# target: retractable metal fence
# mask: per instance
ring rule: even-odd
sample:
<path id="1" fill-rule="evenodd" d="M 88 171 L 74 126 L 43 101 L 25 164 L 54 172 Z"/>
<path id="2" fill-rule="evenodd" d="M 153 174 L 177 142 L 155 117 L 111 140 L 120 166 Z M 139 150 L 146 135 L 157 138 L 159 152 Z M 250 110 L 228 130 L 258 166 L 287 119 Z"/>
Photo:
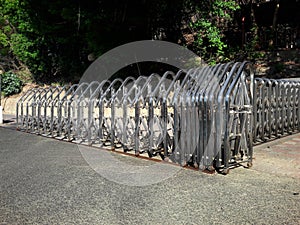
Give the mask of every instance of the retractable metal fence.
<path id="1" fill-rule="evenodd" d="M 21 97 L 17 104 L 17 122 L 20 129 L 30 132 L 66 140 L 101 147 L 108 147 L 116 151 L 123 151 L 137 155 L 146 155 L 151 158 L 158 158 L 185 166 L 189 165 L 203 170 L 207 169 L 212 170 L 217 169 L 227 173 L 230 166 L 245 162 L 250 166 L 252 162 L 252 151 L 253 133 L 255 141 L 276 135 L 276 125 L 281 133 L 298 128 L 298 119 L 293 116 L 299 113 L 298 106 L 298 84 L 286 81 L 254 80 L 251 66 L 246 62 L 238 62 L 201 67 L 175 73 L 169 71 L 161 75 L 153 74 L 136 78 L 129 77 L 124 80 L 119 79 L 77 84 L 70 86 L 31 89 Z M 275 98 L 276 104 L 271 100 L 273 92 L 277 94 Z M 295 97 L 285 97 L 290 94 Z M 271 111 L 267 107 L 273 107 Z"/>
<path id="2" fill-rule="evenodd" d="M 254 85 L 254 128 L 253 130 L 254 142 L 258 143 L 273 139 L 285 135 L 300 131 L 300 124 L 299 120 L 300 116 L 299 100 L 300 96 L 300 82 L 291 80 L 277 80 L 256 78 Z"/>

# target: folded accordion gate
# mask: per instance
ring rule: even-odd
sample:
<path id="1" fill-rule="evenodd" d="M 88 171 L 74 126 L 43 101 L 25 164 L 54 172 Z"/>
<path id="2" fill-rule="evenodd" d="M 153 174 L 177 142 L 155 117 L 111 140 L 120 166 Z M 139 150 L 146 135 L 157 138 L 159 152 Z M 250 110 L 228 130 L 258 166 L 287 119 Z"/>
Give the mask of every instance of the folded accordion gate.
<path id="1" fill-rule="evenodd" d="M 300 131 L 300 107 L 299 103 L 300 95 L 300 81 L 288 79 L 276 80 L 272 79 L 256 78 L 254 84 L 254 96 L 253 100 L 254 104 L 253 112 L 254 116 L 253 141 L 256 143 L 264 142 L 275 138 L 279 138 L 286 135 Z"/>
<path id="2" fill-rule="evenodd" d="M 280 95 L 279 89 L 283 86 L 287 88 L 284 92 L 300 92 L 288 88 L 294 85 L 268 80 L 254 80 L 254 75 L 250 64 L 246 62 L 219 64 L 213 66 L 205 66 L 175 73 L 168 71 L 161 75 L 153 74 L 136 78 L 128 77 L 124 80 L 118 79 L 76 84 L 71 86 L 40 88 L 32 89 L 25 93 L 19 100 L 17 104 L 17 121 L 19 129 L 29 132 L 104 148 L 109 148 L 116 151 L 123 151 L 137 156 L 142 155 L 152 158 L 158 158 L 184 166 L 188 165 L 203 170 L 212 170 L 217 169 L 226 173 L 231 166 L 246 162 L 250 167 L 252 163 L 252 142 L 265 137 L 269 134 L 273 135 L 276 129 L 294 129 L 299 126 L 297 118 L 294 122 L 290 118 L 295 114 L 299 114 L 297 107 L 296 98 L 285 100 L 289 103 L 278 102 L 284 109 L 279 113 L 286 115 L 287 119 L 282 119 L 282 123 L 268 122 L 270 118 L 274 120 L 279 116 L 278 111 L 264 112 L 267 102 L 272 101 L 265 97 L 261 97 L 260 92 L 265 96 L 272 95 L 273 91 Z M 289 105 L 293 105 L 294 109 L 286 109 Z M 277 107 L 273 103 L 267 107 Z"/>

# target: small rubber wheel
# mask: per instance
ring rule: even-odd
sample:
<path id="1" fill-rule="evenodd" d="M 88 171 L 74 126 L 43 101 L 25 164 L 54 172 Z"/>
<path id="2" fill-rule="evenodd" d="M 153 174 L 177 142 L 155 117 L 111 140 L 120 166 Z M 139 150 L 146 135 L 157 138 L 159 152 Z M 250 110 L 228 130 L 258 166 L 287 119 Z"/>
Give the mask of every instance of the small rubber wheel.
<path id="1" fill-rule="evenodd" d="M 212 166 L 208 166 L 207 169 L 209 172 L 214 172 L 215 170 L 216 169 Z"/>
<path id="2" fill-rule="evenodd" d="M 181 164 L 182 167 L 187 167 L 187 165 L 188 165 L 186 161 L 183 161 Z"/>
<path id="3" fill-rule="evenodd" d="M 253 164 L 252 162 L 248 162 L 247 165 L 248 168 L 250 168 L 254 165 Z"/>
<path id="4" fill-rule="evenodd" d="M 204 171 L 206 168 L 204 165 L 199 165 L 199 170 Z"/>
<path id="5" fill-rule="evenodd" d="M 225 169 L 221 172 L 225 175 L 229 174 L 230 169 L 228 168 Z"/>

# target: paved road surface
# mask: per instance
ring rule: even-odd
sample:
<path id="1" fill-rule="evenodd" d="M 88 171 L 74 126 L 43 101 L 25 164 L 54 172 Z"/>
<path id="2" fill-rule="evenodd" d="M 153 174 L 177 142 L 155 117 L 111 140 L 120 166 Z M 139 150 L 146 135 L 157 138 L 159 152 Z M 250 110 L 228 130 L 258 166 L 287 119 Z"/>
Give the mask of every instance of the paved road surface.
<path id="1" fill-rule="evenodd" d="M 129 186 L 117 183 L 105 178 L 94 171 L 84 159 L 77 145 L 35 135 L 0 127 L 0 224 L 125 224 L 300 224 L 300 179 L 291 174 L 276 173 L 276 168 L 268 172 L 259 162 L 252 169 L 238 168 L 231 170 L 229 175 L 225 176 L 217 174 L 211 175 L 187 169 L 180 169 L 169 178 L 161 182 L 146 186 Z M 118 155 L 119 159 L 127 163 L 144 163 L 143 160 L 131 157 Z M 262 154 L 273 146 L 265 146 L 258 150 Z M 290 161 L 286 160 L 282 162 L 288 165 Z"/>

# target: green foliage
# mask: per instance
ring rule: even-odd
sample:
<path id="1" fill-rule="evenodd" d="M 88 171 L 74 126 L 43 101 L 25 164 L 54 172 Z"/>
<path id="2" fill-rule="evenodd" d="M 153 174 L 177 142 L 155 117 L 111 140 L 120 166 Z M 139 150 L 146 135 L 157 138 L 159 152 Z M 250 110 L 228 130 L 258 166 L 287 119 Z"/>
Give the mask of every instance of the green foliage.
<path id="1" fill-rule="evenodd" d="M 284 69 L 285 67 L 283 63 L 281 62 L 276 62 L 274 65 L 274 73 L 281 73 Z"/>
<path id="2" fill-rule="evenodd" d="M 1 18 L 0 23 L 0 51 L 3 56 L 8 56 L 11 58 L 16 57 L 18 62 L 19 60 L 27 65 L 34 68 L 35 62 L 33 64 L 33 60 L 37 58 L 38 50 L 35 46 L 33 41 L 29 38 L 30 34 L 33 38 L 34 31 L 28 14 L 25 9 L 25 5 L 23 1 L 15 0 L 0 0 L 0 14 Z"/>
<path id="3" fill-rule="evenodd" d="M 76 29 L 72 32 L 66 28 L 66 23 L 68 18 L 68 10 L 61 11 L 60 5 L 69 5 L 70 8 L 74 6 L 66 3 L 60 2 L 48 4 L 48 1 L 44 1 L 0 0 L 0 13 L 2 20 L 0 31 L 0 50 L 4 53 L 3 48 L 8 46 L 9 50 L 5 54 L 13 55 L 19 60 L 28 66 L 34 77 L 37 82 L 49 83 L 54 80 L 58 80 L 70 77 L 72 72 L 78 71 L 78 65 L 81 65 L 78 55 L 76 55 L 76 46 L 80 47 L 80 43 L 76 37 Z M 58 22 L 62 18 L 67 20 L 62 23 Z M 73 26 L 76 27 L 76 20 L 73 21 Z M 76 19 L 76 13 L 73 12 Z"/>
<path id="4" fill-rule="evenodd" d="M 203 19 L 201 19 L 195 23 L 194 26 L 199 31 L 196 36 L 196 40 L 194 44 L 194 46 L 197 50 L 198 55 L 204 55 L 202 56 L 207 57 L 210 52 L 211 54 L 210 60 L 213 56 L 219 57 L 217 56 L 223 56 L 224 54 L 224 50 L 227 46 L 222 40 L 222 35 L 219 29 L 210 22 Z"/>
<path id="5" fill-rule="evenodd" d="M 228 24 L 232 22 L 234 12 L 240 8 L 235 0 L 205 0 L 201 1 L 187 0 L 146 0 L 142 1 L 138 0 L 125 1 L 121 0 L 105 1 L 92 0 L 86 1 L 75 1 L 71 0 L 59 1 L 37 0 L 0 0 L 0 53 L 12 55 L 28 66 L 36 82 L 44 83 L 77 81 L 91 62 L 88 61 L 88 55 L 93 55 L 97 57 L 116 46 L 133 41 L 148 39 L 157 39 L 169 41 L 176 43 L 180 40 L 182 44 L 187 46 L 197 53 L 205 60 L 211 63 L 227 60 L 228 45 L 225 32 L 228 28 Z M 183 39 L 185 34 L 192 35 L 194 42 L 188 43 Z"/>
<path id="6" fill-rule="evenodd" d="M 264 57 L 264 55 L 262 52 L 258 51 L 257 47 L 259 42 L 259 37 L 257 33 L 258 28 L 256 24 L 253 24 L 253 27 L 249 30 L 251 31 L 251 35 L 252 36 L 248 37 L 248 41 L 246 42 L 244 51 L 245 51 L 247 59 L 250 60 L 255 60 L 260 59 Z"/>
<path id="7" fill-rule="evenodd" d="M 1 84 L 2 91 L 4 94 L 4 96 L 8 96 L 19 93 L 21 90 L 22 86 L 22 82 L 17 75 L 12 72 L 7 72 L 2 75 Z"/>
<path id="8" fill-rule="evenodd" d="M 7 47 L 9 45 L 8 40 L 8 38 L 5 33 L 0 33 L 0 43 L 3 47 Z"/>
<path id="9" fill-rule="evenodd" d="M 202 2 L 196 7 L 195 11 L 196 19 L 189 24 L 193 33 L 196 33 L 194 42 L 191 48 L 198 54 L 208 61 L 209 63 L 213 64 L 219 61 L 226 61 L 225 51 L 228 46 L 224 39 L 224 32 L 227 27 L 229 22 L 233 21 L 233 12 L 239 9 L 239 5 L 233 0 L 224 1 L 222 0 L 216 0 L 214 1 L 207 1 L 207 9 L 203 10 Z"/>

